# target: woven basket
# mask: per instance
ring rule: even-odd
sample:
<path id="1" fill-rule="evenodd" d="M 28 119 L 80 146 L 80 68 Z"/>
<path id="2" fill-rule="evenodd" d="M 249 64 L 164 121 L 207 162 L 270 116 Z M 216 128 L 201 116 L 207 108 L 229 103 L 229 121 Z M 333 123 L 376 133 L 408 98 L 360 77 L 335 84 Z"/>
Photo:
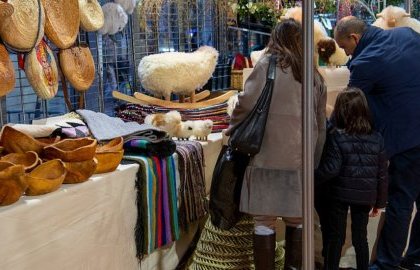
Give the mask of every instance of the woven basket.
<path id="1" fill-rule="evenodd" d="M 5 18 L 9 17 L 13 14 L 14 10 L 13 5 L 10 4 L 5 2 L 0 1 L 0 22 Z"/>
<path id="2" fill-rule="evenodd" d="M 56 94 L 58 90 L 58 72 L 56 63 L 55 58 L 52 51 L 44 41 L 41 41 L 30 53 L 26 55 L 25 62 L 25 72 L 27 76 L 29 82 L 33 88 L 36 94 L 41 98 L 47 100 L 53 98 Z"/>
<path id="3" fill-rule="evenodd" d="M 82 29 L 88 32 L 91 32 L 99 30 L 104 24 L 104 14 L 100 5 L 97 0 L 78 0 L 79 4 L 80 18 L 80 25 Z"/>
<path id="4" fill-rule="evenodd" d="M 90 49 L 86 46 L 73 46 L 73 47 L 66 49 L 60 51 L 59 56 L 59 60 L 62 71 L 66 78 L 75 89 L 79 91 L 85 91 L 89 89 L 93 82 L 95 78 L 95 66 L 93 58 Z"/>
<path id="5" fill-rule="evenodd" d="M 236 70 L 232 69 L 231 72 L 231 89 L 238 90 L 243 90 L 242 79 L 243 81 L 243 70 Z"/>
<path id="6" fill-rule="evenodd" d="M 78 0 L 42 0 L 42 3 L 45 10 L 46 19 L 45 28 L 45 33 L 49 40 L 51 40 L 58 48 L 63 49 L 69 48 L 71 46 L 75 43 L 79 29 L 80 24 L 80 20 L 79 5 Z"/>
<path id="7" fill-rule="evenodd" d="M 14 67 L 12 62 L 6 49 L 3 45 L 0 44 L 0 97 L 5 95 L 7 94 L 14 89 L 15 83 L 15 78 Z"/>
<path id="8" fill-rule="evenodd" d="M 10 17 L 6 18 L 2 21 L 2 26 L 0 29 L 0 36 L 4 43 L 16 51 L 23 52 L 28 52 L 38 44 L 44 35 L 44 28 L 45 20 L 44 11 L 41 4 L 41 0 L 8 0 L 8 3 L 13 6 L 14 10 Z"/>

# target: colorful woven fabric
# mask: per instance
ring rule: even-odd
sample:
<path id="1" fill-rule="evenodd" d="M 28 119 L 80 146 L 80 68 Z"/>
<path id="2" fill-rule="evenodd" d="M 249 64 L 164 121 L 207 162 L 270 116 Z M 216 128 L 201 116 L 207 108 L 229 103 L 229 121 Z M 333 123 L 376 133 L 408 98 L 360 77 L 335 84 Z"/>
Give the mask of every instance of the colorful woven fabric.
<path id="1" fill-rule="evenodd" d="M 215 105 L 198 109 L 175 109 L 180 112 L 183 121 L 192 120 L 202 120 L 209 119 L 213 121 L 213 132 L 219 132 L 224 129 L 228 127 L 230 118 L 227 112 L 227 103 L 223 103 Z M 156 106 L 151 106 L 132 104 L 126 104 L 119 107 L 116 111 L 116 115 L 125 121 L 135 121 L 141 124 L 144 122 L 144 118 L 149 114 L 160 113 L 165 113 L 173 109 L 169 108 L 165 108 Z"/>
<path id="2" fill-rule="evenodd" d="M 185 229 L 188 224 L 199 219 L 207 214 L 208 210 L 208 203 L 206 197 L 205 186 L 204 163 L 204 159 L 202 145 L 195 141 L 176 141 L 177 146 L 176 151 L 178 155 L 179 164 L 180 182 L 179 195 L 180 207 L 179 211 L 181 228 Z"/>
<path id="3" fill-rule="evenodd" d="M 179 239 L 180 232 L 178 214 L 176 184 L 179 180 L 177 177 L 174 156 L 164 158 L 152 157 L 147 157 L 135 155 L 126 155 L 124 158 L 125 163 L 134 162 L 139 164 L 140 166 L 136 183 L 137 193 L 137 201 L 138 215 L 135 232 L 136 245 L 137 251 L 136 255 L 140 260 L 145 254 L 149 254 L 157 249 Z"/>

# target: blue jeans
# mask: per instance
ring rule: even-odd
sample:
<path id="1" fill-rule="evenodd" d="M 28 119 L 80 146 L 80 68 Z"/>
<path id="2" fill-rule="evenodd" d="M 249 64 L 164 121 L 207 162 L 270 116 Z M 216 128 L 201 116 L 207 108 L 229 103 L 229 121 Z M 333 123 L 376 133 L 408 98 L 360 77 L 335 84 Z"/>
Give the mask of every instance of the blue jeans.
<path id="1" fill-rule="evenodd" d="M 390 161 L 389 172 L 389 181 L 388 202 L 385 215 L 385 222 L 379 238 L 377 250 L 377 258 L 371 269 L 395 270 L 399 266 L 403 252 L 407 242 L 407 238 L 414 204 L 415 202 L 419 210 L 420 206 L 420 147 L 416 147 L 392 157 Z M 413 222 L 409 243 L 409 248 L 405 257 L 420 263 L 420 214 L 418 211 Z"/>

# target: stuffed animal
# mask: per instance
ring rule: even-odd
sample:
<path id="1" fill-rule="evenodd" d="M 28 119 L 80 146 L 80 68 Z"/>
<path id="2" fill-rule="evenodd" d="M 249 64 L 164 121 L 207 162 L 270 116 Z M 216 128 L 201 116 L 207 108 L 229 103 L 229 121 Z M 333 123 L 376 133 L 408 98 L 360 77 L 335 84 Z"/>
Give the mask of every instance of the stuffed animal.
<path id="1" fill-rule="evenodd" d="M 213 121 L 209 119 L 205 120 L 197 120 L 192 123 L 194 123 L 193 130 L 193 134 L 196 138 L 198 140 L 202 140 L 207 141 L 208 134 L 209 135 L 212 131 L 213 125 Z"/>
<path id="2" fill-rule="evenodd" d="M 314 59 L 315 63 L 318 64 L 318 58 L 320 58 L 330 66 L 339 66 L 344 65 L 348 62 L 348 57 L 345 53 L 343 49 L 339 48 L 334 39 L 330 38 L 327 34 L 326 30 L 320 22 L 314 20 L 314 42 L 315 46 Z M 302 7 L 295 7 L 287 10 L 285 14 L 282 18 L 292 18 L 301 23 L 302 21 Z"/>
<path id="3" fill-rule="evenodd" d="M 130 15 L 132 14 L 136 6 L 136 0 L 114 0 L 114 2 L 121 5 L 126 13 Z"/>
<path id="4" fill-rule="evenodd" d="M 388 6 L 375 16 L 377 16 L 376 21 L 372 25 L 379 27 L 383 29 L 388 29 L 396 27 L 408 27 L 412 28 L 416 32 L 420 33 L 420 21 L 410 17 L 410 15 L 402 8 L 390 5 Z"/>
<path id="5" fill-rule="evenodd" d="M 171 93 L 186 95 L 193 95 L 197 89 L 201 89 L 207 82 L 214 72 L 217 63 L 218 55 L 217 50 L 209 46 L 203 46 L 191 53 L 177 52 L 171 52 L 149 55 L 142 58 L 138 67 L 138 74 L 141 83 L 144 88 L 159 97 L 165 97 L 166 100 L 170 100 Z"/>
<path id="6" fill-rule="evenodd" d="M 171 111 L 167 113 L 160 113 L 147 115 L 144 121 L 145 124 L 149 124 L 161 129 L 166 132 L 167 132 L 169 136 L 174 137 L 176 137 L 175 134 L 179 128 L 179 126 L 181 122 L 181 116 L 179 112 L 177 111 Z"/>
<path id="7" fill-rule="evenodd" d="M 128 22 L 128 17 L 124 10 L 122 6 L 116 3 L 109 2 L 102 6 L 102 8 L 104 15 L 104 23 L 103 28 L 99 29 L 99 33 L 103 35 L 107 34 L 109 35 L 113 35 L 117 33 L 118 32 L 122 31 Z"/>
<path id="8" fill-rule="evenodd" d="M 193 135 L 194 123 L 193 121 L 184 121 L 182 122 L 181 122 L 177 125 L 176 126 L 174 130 L 173 137 L 177 137 L 180 140 L 189 140 L 189 138 Z"/>

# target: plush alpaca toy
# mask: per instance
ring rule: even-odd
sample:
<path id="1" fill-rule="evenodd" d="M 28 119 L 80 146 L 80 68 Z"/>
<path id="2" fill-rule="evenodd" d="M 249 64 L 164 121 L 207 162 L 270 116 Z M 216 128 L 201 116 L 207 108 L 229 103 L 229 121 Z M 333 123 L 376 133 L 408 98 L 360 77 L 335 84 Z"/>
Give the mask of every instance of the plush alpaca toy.
<path id="1" fill-rule="evenodd" d="M 207 82 L 214 72 L 217 63 L 218 55 L 217 50 L 209 46 L 203 46 L 191 53 L 177 52 L 171 52 L 149 55 L 142 58 L 138 67 L 138 76 L 143 87 L 158 97 L 165 97 L 166 100 L 169 100 L 172 93 L 183 95 L 194 95 L 195 91 L 202 88 Z"/>
<path id="2" fill-rule="evenodd" d="M 193 130 L 193 134 L 196 138 L 198 140 L 202 140 L 207 141 L 208 134 L 209 135 L 212 131 L 213 125 L 213 121 L 209 119 L 205 120 L 197 120 L 192 123 L 194 123 Z"/>
<path id="3" fill-rule="evenodd" d="M 388 6 L 375 16 L 377 16 L 376 21 L 372 25 L 379 27 L 383 29 L 388 29 L 396 27 L 408 27 L 412 28 L 416 32 L 420 33 L 420 21 L 410 17 L 410 15 L 402 8 L 390 5 Z"/>
<path id="4" fill-rule="evenodd" d="M 102 6 L 102 8 L 104 15 L 104 23 L 103 28 L 99 29 L 99 33 L 103 35 L 107 34 L 109 35 L 113 35 L 123 30 L 126 25 L 128 21 L 128 17 L 124 10 L 122 6 L 118 4 L 110 2 Z"/>
<path id="5" fill-rule="evenodd" d="M 172 137 L 176 137 L 175 134 L 179 128 L 179 126 L 181 123 L 181 116 L 179 112 L 177 111 L 171 111 L 167 113 L 160 113 L 147 115 L 144 121 L 145 124 L 149 124 L 161 129 L 166 132 L 167 132 L 168 135 Z"/>
<path id="6" fill-rule="evenodd" d="M 184 121 L 182 122 L 181 122 L 177 125 L 176 126 L 174 130 L 173 137 L 177 137 L 180 140 L 189 140 L 189 138 L 193 135 L 194 123 L 193 121 Z"/>

